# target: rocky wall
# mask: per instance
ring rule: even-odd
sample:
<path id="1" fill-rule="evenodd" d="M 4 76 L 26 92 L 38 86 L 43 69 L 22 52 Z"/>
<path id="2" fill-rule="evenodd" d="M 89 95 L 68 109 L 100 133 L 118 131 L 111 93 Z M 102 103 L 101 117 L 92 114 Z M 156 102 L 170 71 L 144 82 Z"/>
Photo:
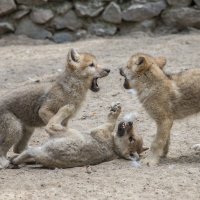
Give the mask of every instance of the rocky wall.
<path id="1" fill-rule="evenodd" d="M 95 0 L 91 1 L 87 0 L 71 0 L 67 1 L 63 0 L 0 0 L 0 38 L 7 34 L 25 35 L 31 38 L 38 39 L 49 39 L 58 43 L 75 40 L 89 35 L 106 36 L 111 36 L 117 34 L 125 34 L 131 31 L 158 31 L 162 29 L 168 29 L 179 31 L 189 27 L 200 29 L 200 0 L 112 0 Z"/>

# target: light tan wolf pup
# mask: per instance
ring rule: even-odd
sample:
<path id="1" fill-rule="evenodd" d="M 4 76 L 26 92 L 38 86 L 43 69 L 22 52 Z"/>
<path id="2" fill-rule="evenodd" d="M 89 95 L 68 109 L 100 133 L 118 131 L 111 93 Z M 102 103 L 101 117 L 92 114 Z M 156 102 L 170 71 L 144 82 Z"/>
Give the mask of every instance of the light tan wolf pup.
<path id="1" fill-rule="evenodd" d="M 113 132 L 119 115 L 121 111 L 121 107 L 119 103 L 115 103 L 111 108 L 109 114 L 108 114 L 106 123 L 98 127 L 88 131 L 84 132 L 80 132 L 76 130 L 65 128 L 64 134 L 59 134 L 51 130 L 49 139 L 46 143 L 39 147 L 29 148 L 23 152 L 17 157 L 12 160 L 13 165 L 18 165 L 24 163 L 28 159 L 33 158 L 37 163 L 41 164 L 46 167 L 51 168 L 63 168 L 76 167 L 88 165 L 94 165 L 120 157 L 127 159 L 132 159 L 135 153 L 141 154 L 140 153 L 145 150 L 142 146 L 142 142 L 141 138 L 135 136 L 132 122 L 121 122 L 116 133 Z M 62 123 L 65 118 L 65 106 L 58 111 L 59 118 L 53 120 L 51 123 L 54 124 Z"/>
<path id="2" fill-rule="evenodd" d="M 19 153 L 26 148 L 29 139 L 34 130 L 35 127 L 43 126 L 47 124 L 51 118 L 55 115 L 60 108 L 66 105 L 65 111 L 68 115 L 62 125 L 67 125 L 68 118 L 75 114 L 75 113 L 79 108 L 85 97 L 89 88 L 96 93 L 99 89 L 97 79 L 108 75 L 110 70 L 106 69 L 100 68 L 95 57 L 93 55 L 86 53 L 79 53 L 73 49 L 68 52 L 66 65 L 63 74 L 58 77 L 54 84 L 51 83 L 35 85 L 31 85 L 17 90 L 6 96 L 0 100 L 0 168 L 5 168 L 9 165 L 9 161 L 6 159 L 6 155 L 9 149 L 14 145 L 14 152 Z M 52 127 L 56 130 L 62 129 L 62 127 L 56 124 Z"/>
<path id="3" fill-rule="evenodd" d="M 153 57 L 149 55 L 141 53 L 137 53 L 130 58 L 128 62 L 126 67 L 120 69 L 120 74 L 125 77 L 124 87 L 127 89 L 131 89 L 132 88 L 136 90 L 140 101 L 143 105 L 146 110 L 149 114 L 155 121 L 157 125 L 157 133 L 155 138 L 152 143 L 150 151 L 147 157 L 142 161 L 149 165 L 156 165 L 159 161 L 160 157 L 167 155 L 170 142 L 170 131 L 172 127 L 174 119 L 180 119 L 198 112 L 200 111 L 200 69 L 193 69 L 185 71 L 180 73 L 174 74 L 167 74 L 162 70 L 166 63 L 166 59 L 162 57 Z"/>

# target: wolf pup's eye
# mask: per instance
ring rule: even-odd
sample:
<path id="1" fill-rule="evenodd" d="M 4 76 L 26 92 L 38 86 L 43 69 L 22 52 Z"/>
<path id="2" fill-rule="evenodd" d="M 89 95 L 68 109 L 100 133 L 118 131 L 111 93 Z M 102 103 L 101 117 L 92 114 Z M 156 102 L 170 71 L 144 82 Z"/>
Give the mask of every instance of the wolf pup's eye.
<path id="1" fill-rule="evenodd" d="M 95 63 L 92 63 L 87 66 L 91 67 L 95 67 L 94 64 Z"/>

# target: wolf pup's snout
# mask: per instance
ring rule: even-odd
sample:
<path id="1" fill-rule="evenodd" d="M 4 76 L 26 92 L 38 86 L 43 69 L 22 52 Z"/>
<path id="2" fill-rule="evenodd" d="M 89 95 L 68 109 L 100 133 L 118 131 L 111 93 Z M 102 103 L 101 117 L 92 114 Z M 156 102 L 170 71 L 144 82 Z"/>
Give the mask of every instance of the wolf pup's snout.
<path id="1" fill-rule="evenodd" d="M 119 69 L 119 70 L 121 77 L 122 75 L 125 79 L 124 80 L 124 84 L 123 85 L 125 89 L 130 89 L 129 81 L 128 80 L 122 68 Z"/>
<path id="2" fill-rule="evenodd" d="M 104 70 L 108 75 L 110 73 L 110 69 L 104 69 Z"/>
<path id="3" fill-rule="evenodd" d="M 120 122 L 118 126 L 117 135 L 120 137 L 124 136 L 126 131 L 126 127 L 124 122 Z"/>
<path id="4" fill-rule="evenodd" d="M 122 68 L 120 68 L 119 71 L 121 76 L 124 76 L 126 79 L 126 76 Z"/>
<path id="5" fill-rule="evenodd" d="M 108 69 L 104 68 L 102 73 L 102 77 L 108 76 L 109 72 L 110 74 L 110 69 Z"/>

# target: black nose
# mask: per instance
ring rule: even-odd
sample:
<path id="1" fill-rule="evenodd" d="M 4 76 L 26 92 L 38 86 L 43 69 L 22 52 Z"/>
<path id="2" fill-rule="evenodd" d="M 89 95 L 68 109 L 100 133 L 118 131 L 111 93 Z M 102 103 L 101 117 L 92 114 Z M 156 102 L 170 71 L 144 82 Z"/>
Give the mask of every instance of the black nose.
<path id="1" fill-rule="evenodd" d="M 103 69 L 109 74 L 110 73 L 110 69 Z"/>
<path id="2" fill-rule="evenodd" d="M 122 68 L 120 68 L 119 71 L 120 71 L 120 75 L 126 77 Z"/>

